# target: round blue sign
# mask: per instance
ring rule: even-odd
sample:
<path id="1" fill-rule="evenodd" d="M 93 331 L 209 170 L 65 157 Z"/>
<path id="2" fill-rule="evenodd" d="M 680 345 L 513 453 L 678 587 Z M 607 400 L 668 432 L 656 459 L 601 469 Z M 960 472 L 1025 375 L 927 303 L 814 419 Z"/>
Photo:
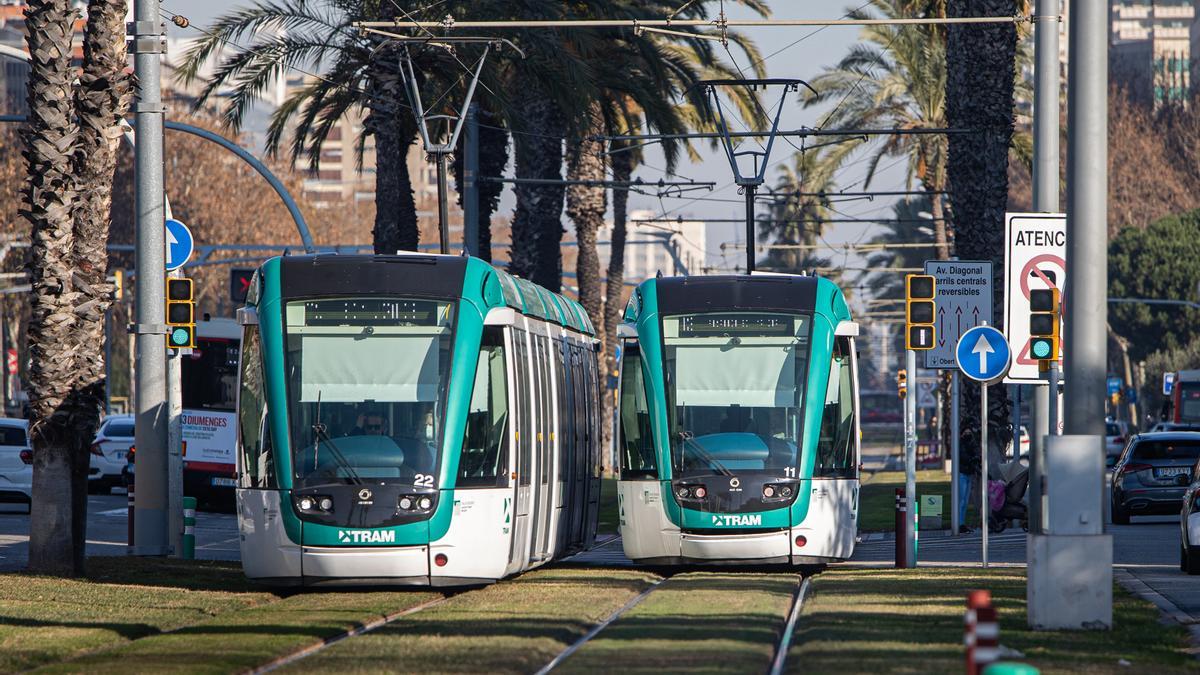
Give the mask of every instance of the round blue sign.
<path id="1" fill-rule="evenodd" d="M 194 240 L 189 228 L 179 220 L 169 219 L 165 221 L 165 266 L 167 271 L 172 271 L 181 267 L 190 259 L 194 248 Z"/>
<path id="2" fill-rule="evenodd" d="M 990 326 L 977 326 L 963 333 L 957 344 L 955 351 L 956 360 L 960 370 L 968 377 L 977 381 L 988 383 L 998 380 L 1006 374 L 1011 366 L 1012 352 L 1008 342 L 1000 331 Z"/>

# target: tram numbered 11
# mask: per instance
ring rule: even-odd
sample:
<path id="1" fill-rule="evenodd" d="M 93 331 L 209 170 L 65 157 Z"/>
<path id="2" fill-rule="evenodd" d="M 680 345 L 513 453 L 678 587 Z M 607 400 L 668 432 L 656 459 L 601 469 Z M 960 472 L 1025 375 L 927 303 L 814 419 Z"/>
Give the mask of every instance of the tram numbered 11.
<path id="1" fill-rule="evenodd" d="M 821 564 L 850 558 L 857 534 L 860 447 L 857 363 L 854 340 L 858 333 L 841 290 L 831 281 L 813 276 L 756 274 L 747 276 L 665 277 L 644 281 L 632 294 L 619 329 L 622 351 L 616 442 L 619 469 L 618 494 L 624 553 L 633 561 L 650 564 Z"/>
<path id="2" fill-rule="evenodd" d="M 487 583 L 584 549 L 595 540 L 600 488 L 599 377 L 595 331 L 581 305 L 470 257 L 400 254 L 379 256 L 311 255 L 269 259 L 256 273 L 239 320 L 244 330 L 238 394 L 237 496 L 243 569 L 249 578 L 281 584 L 384 584 L 450 586 Z"/>

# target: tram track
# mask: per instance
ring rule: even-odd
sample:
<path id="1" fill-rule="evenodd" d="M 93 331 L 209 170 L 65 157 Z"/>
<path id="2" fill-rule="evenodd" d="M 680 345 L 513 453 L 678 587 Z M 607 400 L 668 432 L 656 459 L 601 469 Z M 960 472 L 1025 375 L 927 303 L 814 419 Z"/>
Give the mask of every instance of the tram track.
<path id="1" fill-rule="evenodd" d="M 423 603 L 388 614 L 354 627 L 299 650 L 277 658 L 267 663 L 248 671 L 246 675 L 257 675 L 273 671 L 314 655 L 344 640 L 360 636 L 378 629 L 397 620 L 440 605 L 459 593 L 453 593 L 429 600 Z"/>
<path id="2" fill-rule="evenodd" d="M 812 577 L 808 575 L 802 575 L 790 610 L 767 675 L 781 675 L 785 670 L 788 652 L 790 648 L 795 629 Z"/>

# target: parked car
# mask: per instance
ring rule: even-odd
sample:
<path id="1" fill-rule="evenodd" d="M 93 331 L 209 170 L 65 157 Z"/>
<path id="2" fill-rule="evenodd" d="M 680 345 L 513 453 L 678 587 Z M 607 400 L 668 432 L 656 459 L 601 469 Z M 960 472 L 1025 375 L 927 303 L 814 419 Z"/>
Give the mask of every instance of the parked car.
<path id="1" fill-rule="evenodd" d="M 109 493 L 111 489 L 122 485 L 122 473 L 126 463 L 126 455 L 129 449 L 134 443 L 134 415 L 110 415 L 103 420 L 91 447 L 91 458 L 89 472 L 89 492 Z"/>
<path id="2" fill-rule="evenodd" d="M 1031 439 L 1026 427 L 1023 424 L 1020 428 L 1019 441 L 1019 457 L 1013 458 L 1013 444 L 1010 440 L 1006 452 L 1006 457 L 1010 459 L 1027 459 L 1029 455 L 1031 447 Z"/>
<path id="3" fill-rule="evenodd" d="M 31 507 L 32 481 L 32 464 L 33 458 L 28 436 L 28 422 L 22 419 L 0 418 L 0 503 L 24 503 Z"/>
<path id="4" fill-rule="evenodd" d="M 1158 422 L 1149 430 L 1152 432 L 1175 431 L 1181 431 L 1200 432 L 1200 425 L 1187 423 L 1165 422 Z"/>
<path id="5" fill-rule="evenodd" d="M 1119 421 L 1107 420 L 1105 435 L 1106 433 L 1105 443 L 1107 459 L 1107 465 L 1112 466 L 1124 448 L 1128 439 L 1128 427 L 1127 423 Z"/>
<path id="6" fill-rule="evenodd" d="M 1192 469 L 1192 474 L 1194 478 L 1184 494 L 1180 519 L 1181 535 L 1180 570 L 1190 575 L 1200 574 L 1200 460 Z"/>
<path id="7" fill-rule="evenodd" d="M 1173 514 L 1180 511 L 1185 493 L 1193 480 L 1193 469 L 1200 457 L 1200 434 L 1188 432 L 1160 432 L 1141 434 L 1133 437 L 1114 466 L 1111 490 L 1111 516 L 1113 524 L 1128 524 L 1131 515 Z"/>

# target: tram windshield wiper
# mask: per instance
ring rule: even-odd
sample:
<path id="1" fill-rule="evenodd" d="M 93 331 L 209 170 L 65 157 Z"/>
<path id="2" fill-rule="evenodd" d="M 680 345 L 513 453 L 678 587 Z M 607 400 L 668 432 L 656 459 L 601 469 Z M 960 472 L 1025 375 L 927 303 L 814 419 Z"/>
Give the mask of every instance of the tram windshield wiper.
<path id="1" fill-rule="evenodd" d="M 326 426 L 320 419 L 320 410 L 321 392 L 318 391 L 316 406 L 316 420 L 311 427 L 314 434 L 314 463 L 316 455 L 316 444 L 321 443 L 326 444 L 335 460 L 347 474 L 354 484 L 361 485 L 363 482 L 353 467 L 348 461 L 328 433 Z"/>
<path id="2" fill-rule="evenodd" d="M 690 443 L 700 457 L 709 464 L 711 468 L 716 470 L 721 474 L 728 477 L 734 476 L 729 470 L 697 441 L 694 438 L 690 431 L 680 432 L 680 439 L 686 443 Z"/>

